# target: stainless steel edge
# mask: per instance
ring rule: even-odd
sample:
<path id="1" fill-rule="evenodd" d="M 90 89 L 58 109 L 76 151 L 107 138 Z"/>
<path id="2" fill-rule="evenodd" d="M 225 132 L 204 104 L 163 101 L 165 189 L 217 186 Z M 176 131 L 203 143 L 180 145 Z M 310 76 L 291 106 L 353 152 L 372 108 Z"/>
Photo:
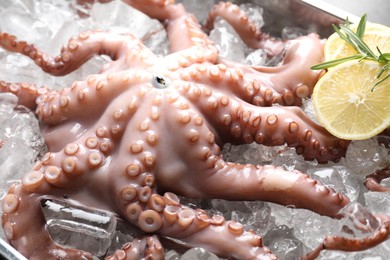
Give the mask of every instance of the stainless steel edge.
<path id="1" fill-rule="evenodd" d="M 345 20 L 347 17 L 350 22 L 354 23 L 358 23 L 360 19 L 360 18 L 344 10 L 326 2 L 322 0 L 298 0 L 314 8 L 331 15 L 331 16 L 344 20 Z"/>
<path id="2" fill-rule="evenodd" d="M 27 259 L 10 245 L 5 241 L 2 239 L 0 239 L 0 257 L 1 259 L 14 260 L 27 260 Z"/>
<path id="3" fill-rule="evenodd" d="M 304 25 L 316 26 L 318 30 L 317 32 L 326 37 L 330 34 L 330 30 L 327 31 L 332 23 L 339 23 L 344 21 L 348 16 L 349 22 L 355 23 L 359 21 L 359 17 L 345 11 L 322 0 L 288 0 L 289 5 L 292 19 L 296 20 L 297 24 Z M 5 241 L 0 238 L 0 259 L 15 260 L 27 260 L 26 258 Z"/>

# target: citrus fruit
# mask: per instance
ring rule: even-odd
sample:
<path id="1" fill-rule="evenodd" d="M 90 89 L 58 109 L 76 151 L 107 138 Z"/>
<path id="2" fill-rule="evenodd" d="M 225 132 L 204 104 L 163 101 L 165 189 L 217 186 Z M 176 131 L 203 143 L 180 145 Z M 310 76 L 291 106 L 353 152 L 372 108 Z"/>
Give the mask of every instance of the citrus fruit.
<path id="1" fill-rule="evenodd" d="M 323 126 L 331 133 L 335 136 L 343 139 L 354 140 L 366 139 L 376 135 L 390 125 L 390 77 L 381 83 L 372 91 L 372 89 L 376 82 L 385 77 L 385 72 L 378 80 L 376 77 L 378 72 L 381 68 L 380 63 L 373 61 L 360 61 L 353 60 L 341 64 L 328 71 L 317 83 L 314 89 L 312 97 L 315 112 L 318 119 Z"/>
<path id="2" fill-rule="evenodd" d="M 374 53 L 378 55 L 377 46 L 378 46 L 382 53 L 390 52 L 390 45 L 389 41 L 390 33 L 390 27 L 385 26 L 380 24 L 372 23 L 367 22 L 364 35 L 363 40 Z M 325 61 L 337 59 L 357 54 L 357 52 L 355 49 L 342 39 L 341 39 L 337 33 L 333 33 L 327 40 L 325 44 L 324 49 Z M 352 24 L 350 27 L 352 31 L 356 32 L 357 28 L 357 24 Z"/>

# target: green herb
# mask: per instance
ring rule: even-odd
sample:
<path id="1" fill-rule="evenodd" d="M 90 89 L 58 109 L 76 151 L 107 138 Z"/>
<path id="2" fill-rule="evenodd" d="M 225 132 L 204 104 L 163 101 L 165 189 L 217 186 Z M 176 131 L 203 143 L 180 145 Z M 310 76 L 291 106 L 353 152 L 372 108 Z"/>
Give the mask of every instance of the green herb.
<path id="1" fill-rule="evenodd" d="M 382 68 L 377 75 L 378 80 L 383 74 L 387 72 L 387 75 L 377 82 L 375 84 L 370 91 L 373 91 L 376 86 L 383 82 L 390 77 L 390 53 L 382 53 L 378 47 L 377 48 L 379 55 L 376 55 L 368 46 L 363 40 L 367 20 L 367 16 L 366 14 L 362 16 L 358 25 L 356 33 L 351 30 L 350 28 L 348 19 L 346 20 L 346 24 L 338 26 L 332 25 L 337 34 L 357 51 L 358 53 L 354 55 L 339 59 L 329 61 L 315 65 L 311 69 L 315 70 L 326 69 L 337 65 L 350 60 L 372 60 L 376 61 L 381 64 Z"/>

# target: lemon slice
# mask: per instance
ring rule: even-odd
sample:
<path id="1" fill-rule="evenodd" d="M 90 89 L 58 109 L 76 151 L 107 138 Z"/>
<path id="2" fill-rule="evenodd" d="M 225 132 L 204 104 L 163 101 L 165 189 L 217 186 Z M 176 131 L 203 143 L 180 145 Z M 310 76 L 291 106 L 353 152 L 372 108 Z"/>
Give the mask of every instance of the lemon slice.
<path id="1" fill-rule="evenodd" d="M 390 28 L 386 26 L 380 24 L 372 23 L 367 22 L 363 40 L 376 55 L 379 54 L 376 47 L 378 46 L 382 53 L 390 52 L 390 45 L 389 41 L 390 33 Z M 333 33 L 327 40 L 324 47 L 324 51 L 325 61 L 333 60 L 357 54 L 357 52 L 355 49 L 342 39 L 341 39 L 337 33 Z M 357 24 L 353 24 L 350 27 L 355 33 L 357 29 Z"/>
<path id="2" fill-rule="evenodd" d="M 359 62 L 354 60 L 339 65 L 330 70 L 319 80 L 314 89 L 312 97 L 315 112 L 318 119 L 323 126 L 331 133 L 335 136 L 343 139 L 356 140 L 366 139 L 378 134 L 390 125 L 390 78 L 375 87 L 374 91 L 371 90 L 375 83 L 385 76 L 384 72 L 381 78 L 377 79 L 376 76 L 381 67 L 379 63 L 372 61 L 363 61 Z"/>

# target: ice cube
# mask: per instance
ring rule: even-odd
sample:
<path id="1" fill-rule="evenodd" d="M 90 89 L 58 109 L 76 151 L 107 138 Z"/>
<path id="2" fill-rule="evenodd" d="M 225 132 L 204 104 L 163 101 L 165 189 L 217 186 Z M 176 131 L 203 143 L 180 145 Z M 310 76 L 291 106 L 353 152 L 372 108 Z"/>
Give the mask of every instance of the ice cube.
<path id="1" fill-rule="evenodd" d="M 214 254 L 209 252 L 202 248 L 192 248 L 183 254 L 180 259 L 183 260 L 219 260 L 219 258 Z"/>
<path id="2" fill-rule="evenodd" d="M 317 166 L 317 162 L 313 161 L 305 161 L 302 155 L 298 155 L 295 150 L 295 149 L 291 148 L 287 148 L 282 152 L 278 153 L 274 160 L 272 162 L 273 165 L 282 167 L 286 170 L 290 171 L 295 170 L 299 170 L 303 172 L 305 172 L 310 168 Z"/>
<path id="3" fill-rule="evenodd" d="M 303 243 L 296 238 L 293 233 L 292 229 L 286 226 L 282 225 L 283 226 L 277 226 L 268 232 L 264 237 L 264 244 L 268 246 L 274 254 L 276 254 L 280 259 L 289 260 L 299 259 L 300 256 L 304 255 L 304 247 Z"/>
<path id="4" fill-rule="evenodd" d="M 255 143 L 239 145 L 233 145 L 228 143 L 223 146 L 222 152 L 224 156 L 227 161 L 245 164 L 263 164 L 270 163 L 282 152 L 287 150 L 288 148 L 284 145 L 271 147 L 262 145 Z"/>
<path id="5" fill-rule="evenodd" d="M 39 19 L 41 26 L 43 30 L 48 30 L 51 36 L 60 30 L 62 26 L 65 21 L 75 20 L 75 15 L 70 9 L 68 4 L 57 3 L 58 6 L 55 5 L 54 1 L 36 1 L 35 6 L 35 14 Z M 46 39 L 48 42 L 52 38 Z"/>
<path id="6" fill-rule="evenodd" d="M 192 13 L 198 18 L 201 23 L 204 23 L 206 20 L 210 11 L 212 8 L 218 1 L 214 0 L 204 1 L 200 4 L 196 1 L 190 0 L 179 0 L 175 2 L 177 3 L 181 3 L 186 6 L 185 7 L 188 12 Z"/>
<path id="7" fill-rule="evenodd" d="M 313 104 L 312 99 L 310 99 L 306 98 L 302 100 L 302 108 L 304 112 L 310 119 L 318 124 L 319 124 L 319 121 L 318 121 L 315 113 Z"/>
<path id="8" fill-rule="evenodd" d="M 262 28 L 264 26 L 264 22 L 263 15 L 264 11 L 263 8 L 258 5 L 257 5 L 250 3 L 239 4 L 240 9 L 248 16 L 248 17 L 255 25 L 258 29 Z"/>
<path id="9" fill-rule="evenodd" d="M 294 39 L 308 34 L 308 31 L 302 28 L 298 27 L 284 27 L 282 30 L 282 39 L 286 39 L 284 40 L 290 39 Z"/>
<path id="10" fill-rule="evenodd" d="M 377 137 L 373 137 L 373 138 L 365 140 L 354 141 L 349 145 L 346 153 L 346 157 L 341 160 L 351 171 L 362 176 L 363 177 L 374 172 L 379 169 L 383 168 L 388 165 L 389 161 L 389 155 L 388 150 L 383 146 L 378 144 L 378 140 Z"/>
<path id="11" fill-rule="evenodd" d="M 16 36 L 19 40 L 23 40 L 28 41 L 33 43 L 37 43 L 41 39 L 41 35 L 37 29 L 39 26 L 40 21 L 29 13 L 29 12 L 24 9 L 19 9 L 15 6 L 10 6 L 10 7 L 1 11 L 0 14 L 2 18 L 0 25 L 0 30 L 2 31 L 11 33 Z"/>
<path id="12" fill-rule="evenodd" d="M 369 208 L 372 213 L 379 213 L 387 215 L 390 215 L 390 195 L 389 193 L 381 192 L 368 192 L 364 194 L 364 197 L 368 208 Z"/>
<path id="13" fill-rule="evenodd" d="M 354 202 L 349 204 L 339 212 L 344 216 L 340 221 L 342 224 L 342 228 L 339 232 L 339 235 L 344 237 L 351 238 L 357 238 L 357 239 L 366 237 L 378 230 L 380 223 L 375 217 L 369 210 L 369 209 L 356 202 Z"/>
<path id="14" fill-rule="evenodd" d="M 17 105 L 17 97 L 10 93 L 2 93 L 0 97 L 0 166 L 2 170 L 0 177 L 0 198 L 4 193 L 9 185 L 17 180 L 22 178 L 25 173 L 32 168 L 38 156 L 43 154 L 46 148 L 43 137 L 40 131 L 38 121 L 33 113 L 25 108 Z"/>
<path id="15" fill-rule="evenodd" d="M 174 250 L 170 250 L 166 252 L 165 253 L 164 260 L 179 260 L 180 258 L 180 254 Z"/>
<path id="16" fill-rule="evenodd" d="M 267 55 L 266 51 L 262 49 L 259 49 L 249 53 L 250 54 L 246 57 L 245 62 L 247 64 L 253 66 L 265 66 L 267 61 Z"/>
<path id="17" fill-rule="evenodd" d="M 333 189 L 337 192 L 345 195 L 352 201 L 356 201 L 360 195 L 361 185 L 358 180 L 356 176 L 352 173 L 346 167 L 342 166 L 330 166 L 326 167 L 322 167 L 312 168 L 307 170 L 307 174 L 314 179 L 321 182 L 321 184 Z"/>
<path id="18" fill-rule="evenodd" d="M 111 212 L 90 208 L 76 204 L 66 200 L 48 196 L 41 199 L 41 206 L 46 222 L 47 228 L 53 240 L 61 246 L 75 248 L 89 252 L 96 256 L 103 256 L 106 252 L 110 245 L 113 237 L 116 226 L 116 218 Z"/>
<path id="19" fill-rule="evenodd" d="M 24 12 L 30 13 L 33 12 L 34 8 L 34 0 L 4 0 L 0 1 L 0 10 L 5 10 L 10 7 L 16 8 L 14 9 L 16 10 L 21 10 Z"/>
<path id="20" fill-rule="evenodd" d="M 273 203 L 269 203 L 271 209 L 271 213 L 275 220 L 275 225 L 284 225 L 293 228 L 294 236 L 301 241 L 308 247 L 313 249 L 321 243 L 326 235 L 330 235 L 334 230 L 338 230 L 340 225 L 338 221 L 331 218 L 320 215 L 305 209 L 301 209 L 291 208 L 279 205 Z"/>
<path id="21" fill-rule="evenodd" d="M 246 46 L 235 31 L 225 20 L 221 19 L 216 19 L 214 29 L 210 33 L 210 38 L 216 45 L 216 46 L 219 51 L 219 55 L 227 59 L 241 63 L 245 62 L 245 55 L 247 47 Z"/>

